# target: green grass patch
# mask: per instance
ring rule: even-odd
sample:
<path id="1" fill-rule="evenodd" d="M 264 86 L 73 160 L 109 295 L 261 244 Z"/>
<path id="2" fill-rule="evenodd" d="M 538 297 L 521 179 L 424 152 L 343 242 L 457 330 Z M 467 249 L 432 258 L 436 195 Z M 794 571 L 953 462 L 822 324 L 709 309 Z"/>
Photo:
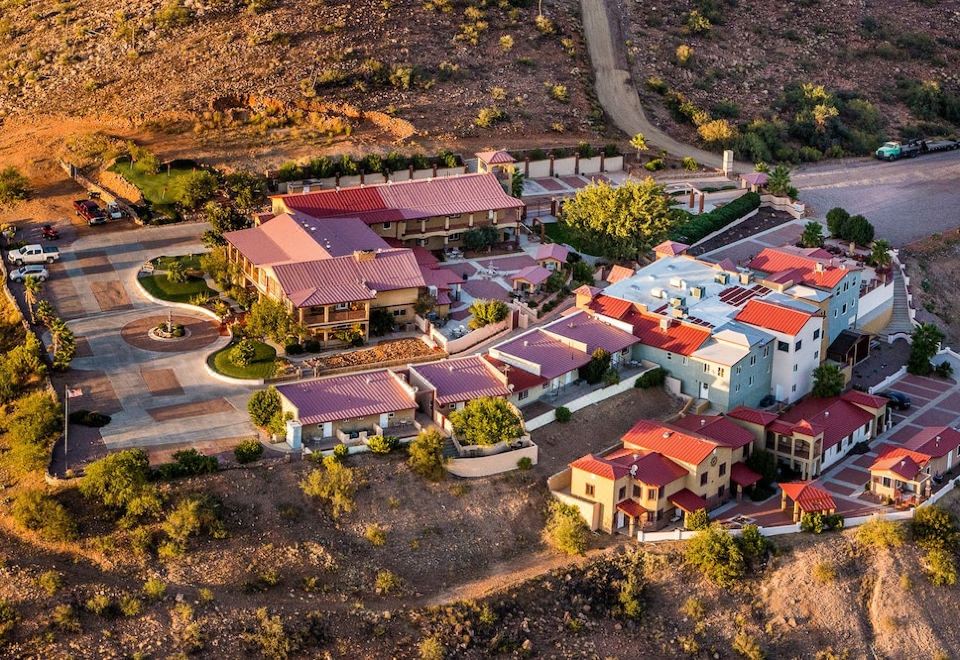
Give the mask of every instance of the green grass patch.
<path id="1" fill-rule="evenodd" d="M 196 168 L 192 163 L 181 161 L 175 161 L 168 166 L 163 164 L 155 175 L 141 170 L 135 163 L 131 166 L 130 159 L 123 158 L 118 160 L 108 169 L 121 175 L 139 188 L 145 199 L 150 201 L 157 209 L 172 209 L 176 203 L 181 202 L 184 190 L 184 184 L 189 174 L 193 172 Z"/>
<path id="2" fill-rule="evenodd" d="M 142 287 L 153 297 L 172 302 L 191 303 L 197 295 L 203 295 L 209 297 L 216 296 L 216 292 L 209 288 L 203 278 L 189 278 L 184 282 L 171 282 L 164 273 L 142 277 L 138 280 Z"/>
<path id="3" fill-rule="evenodd" d="M 150 262 L 157 270 L 165 270 L 169 269 L 170 264 L 174 262 L 180 262 L 186 270 L 190 270 L 201 271 L 200 260 L 203 254 L 192 254 L 176 257 L 162 256 L 154 258 Z"/>
<path id="4" fill-rule="evenodd" d="M 230 352 L 234 345 L 233 343 L 208 357 L 207 363 L 216 372 L 229 377 L 243 379 L 262 379 L 272 377 L 275 371 L 276 350 L 269 345 L 253 340 L 255 347 L 255 353 L 254 360 L 248 365 L 243 367 L 235 365 L 230 359 Z"/>

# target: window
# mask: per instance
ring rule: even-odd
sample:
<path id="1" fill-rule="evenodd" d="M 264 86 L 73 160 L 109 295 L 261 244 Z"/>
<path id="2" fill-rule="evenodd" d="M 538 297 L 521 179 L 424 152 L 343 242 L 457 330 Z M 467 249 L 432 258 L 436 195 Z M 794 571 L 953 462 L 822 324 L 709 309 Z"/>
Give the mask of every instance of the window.
<path id="1" fill-rule="evenodd" d="M 382 228 L 385 229 L 389 229 L 391 225 L 391 223 L 389 222 L 386 222 L 382 223 Z"/>
<path id="2" fill-rule="evenodd" d="M 819 358 L 819 350 L 816 350 L 814 354 L 814 358 L 817 359 Z"/>
<path id="3" fill-rule="evenodd" d="M 633 497 L 639 498 L 642 497 L 642 489 L 639 485 L 635 484 L 633 486 Z"/>
<path id="4" fill-rule="evenodd" d="M 764 348 L 763 355 L 765 358 L 769 356 L 769 345 L 765 345 Z"/>
<path id="5" fill-rule="evenodd" d="M 594 485 L 590 484 L 586 484 L 585 487 L 585 494 L 589 497 L 593 497 L 595 493 L 595 489 Z"/>
<path id="6" fill-rule="evenodd" d="M 658 488 L 647 488 L 647 499 L 654 500 L 658 499 Z"/>
<path id="7" fill-rule="evenodd" d="M 816 330 L 815 328 L 813 335 L 813 339 L 815 340 L 820 338 L 821 331 L 818 327 Z"/>
<path id="8" fill-rule="evenodd" d="M 844 303 L 842 307 L 842 313 L 845 314 L 847 313 L 847 303 Z"/>
<path id="9" fill-rule="evenodd" d="M 720 476 L 724 476 L 726 473 L 726 463 L 721 463 L 723 464 L 720 464 L 718 472 Z"/>
<path id="10" fill-rule="evenodd" d="M 838 316 L 839 310 L 835 309 L 834 310 L 834 318 L 837 318 Z"/>
<path id="11" fill-rule="evenodd" d="M 843 285 L 843 291 L 847 291 L 849 287 L 849 282 L 847 282 L 845 281 Z"/>
<path id="12" fill-rule="evenodd" d="M 618 501 L 623 501 L 626 497 L 626 487 L 624 486 L 619 489 L 618 496 Z"/>
<path id="13" fill-rule="evenodd" d="M 395 317 L 404 316 L 406 315 L 406 311 L 405 307 L 400 309 L 395 309 L 393 310 L 393 314 Z"/>
<path id="14" fill-rule="evenodd" d="M 700 485 L 702 486 L 707 484 L 708 478 L 708 473 L 704 472 L 700 477 Z"/>
<path id="15" fill-rule="evenodd" d="M 342 311 L 349 310 L 350 308 L 350 304 L 348 303 L 339 303 L 334 306 L 335 311 Z"/>
<path id="16" fill-rule="evenodd" d="M 777 350 L 780 351 L 785 352 L 789 352 L 789 345 L 787 342 L 781 341 L 778 340 L 777 345 Z"/>
<path id="17" fill-rule="evenodd" d="M 462 233 L 458 232 L 449 235 L 449 240 L 454 241 L 460 240 L 462 236 Z"/>
<path id="18" fill-rule="evenodd" d="M 704 363 L 703 367 L 703 371 L 706 373 L 710 373 L 710 369 L 709 364 L 705 363 Z"/>
<path id="19" fill-rule="evenodd" d="M 741 388 L 740 384 L 737 384 L 735 387 L 735 391 L 738 392 L 739 392 Z"/>
<path id="20" fill-rule="evenodd" d="M 722 485 L 718 487 L 717 496 L 718 498 L 722 499 L 724 495 L 725 491 L 725 485 Z"/>
<path id="21" fill-rule="evenodd" d="M 748 386 L 752 386 L 754 381 L 754 377 L 752 375 L 748 377 Z"/>
<path id="22" fill-rule="evenodd" d="M 798 366 L 799 365 L 795 364 L 793 366 L 793 372 L 795 372 L 795 374 L 798 370 Z"/>
<path id="23" fill-rule="evenodd" d="M 667 360 L 672 360 L 672 355 L 671 353 L 667 353 Z"/>
<path id="24" fill-rule="evenodd" d="M 750 362 L 750 366 L 755 366 L 757 359 L 756 355 L 751 355 Z"/>
<path id="25" fill-rule="evenodd" d="M 735 372 L 738 376 L 739 375 L 742 373 L 742 366 L 738 365 L 735 368 Z M 756 356 L 751 356 L 754 357 Z"/>
<path id="26" fill-rule="evenodd" d="M 687 359 L 686 357 L 682 357 L 681 359 L 682 365 L 686 365 L 687 363 Z"/>
<path id="27" fill-rule="evenodd" d="M 720 378 L 725 376 L 725 369 L 722 367 L 718 367 L 717 370 L 717 374 Z"/>
<path id="28" fill-rule="evenodd" d="M 523 390 L 519 392 L 518 396 L 518 400 L 524 400 L 528 398 L 529 396 L 529 390 Z"/>
<path id="29" fill-rule="evenodd" d="M 792 392 L 794 392 L 794 394 L 797 390 L 797 386 L 798 385 L 794 384 L 792 386 Z"/>
<path id="30" fill-rule="evenodd" d="M 802 344 L 802 340 L 798 340 L 795 344 L 795 348 L 794 349 L 795 351 L 799 351 L 801 348 Z"/>
<path id="31" fill-rule="evenodd" d="M 891 479 L 887 477 L 883 477 L 882 482 L 883 482 L 883 486 L 888 487 L 891 485 Z"/>
<path id="32" fill-rule="evenodd" d="M 452 220 L 461 218 L 462 216 L 462 214 L 457 214 L 455 215 L 447 215 L 448 219 Z"/>

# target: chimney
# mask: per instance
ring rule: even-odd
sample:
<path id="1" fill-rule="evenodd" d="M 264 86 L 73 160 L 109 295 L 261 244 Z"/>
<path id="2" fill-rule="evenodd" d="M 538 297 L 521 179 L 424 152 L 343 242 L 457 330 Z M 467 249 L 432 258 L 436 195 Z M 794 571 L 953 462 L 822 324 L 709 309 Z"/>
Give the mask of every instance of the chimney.
<path id="1" fill-rule="evenodd" d="M 660 320 L 659 327 L 662 332 L 666 332 L 669 330 L 671 323 L 670 319 L 664 318 Z"/>
<path id="2" fill-rule="evenodd" d="M 824 414 L 825 418 L 829 418 L 829 411 L 825 411 Z"/>
<path id="3" fill-rule="evenodd" d="M 372 250 L 354 250 L 353 255 L 355 261 L 360 262 L 373 261 L 375 258 L 376 252 Z"/>

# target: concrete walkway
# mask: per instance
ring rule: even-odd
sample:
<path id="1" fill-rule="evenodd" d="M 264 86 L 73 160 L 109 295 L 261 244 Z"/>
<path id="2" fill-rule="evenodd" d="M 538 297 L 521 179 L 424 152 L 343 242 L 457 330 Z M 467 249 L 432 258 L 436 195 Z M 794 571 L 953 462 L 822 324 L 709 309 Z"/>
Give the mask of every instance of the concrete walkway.
<path id="1" fill-rule="evenodd" d="M 892 316 L 890 321 L 884 329 L 882 334 L 887 336 L 899 333 L 911 334 L 914 330 L 915 326 L 909 315 L 909 306 L 907 296 L 906 284 L 899 268 L 895 264 L 893 269 L 894 279 L 894 296 Z"/>
<path id="2" fill-rule="evenodd" d="M 212 336 L 206 346 L 187 345 L 184 352 L 170 352 L 168 344 L 155 351 L 134 347 L 120 335 L 123 328 L 143 319 L 165 319 L 172 307 L 149 300 L 136 281 L 142 263 L 156 256 L 189 254 L 206 250 L 198 239 L 206 225 L 189 224 L 150 228 L 85 237 L 75 242 L 64 256 L 55 276 L 52 299 L 58 308 L 65 293 L 75 316 L 69 323 L 82 347 L 64 379 L 72 386 L 80 386 L 85 394 L 69 403 L 73 409 L 101 410 L 113 416 L 110 424 L 100 430 L 107 449 L 229 440 L 253 435 L 246 413 L 246 400 L 256 388 L 227 384 L 210 376 L 204 366 L 206 356 L 229 342 L 229 337 Z M 202 324 L 213 323 L 207 316 L 183 309 L 174 309 L 175 316 Z"/>
<path id="3" fill-rule="evenodd" d="M 717 168 L 721 167 L 722 160 L 721 156 L 675 140 L 648 120 L 631 76 L 624 52 L 620 46 L 624 41 L 619 19 L 607 4 L 606 0 L 581 0 L 584 31 L 594 72 L 595 86 L 599 101 L 615 125 L 629 136 L 642 132 L 651 147 L 656 146 L 680 157 L 691 156 L 701 164 Z M 752 164 L 737 162 L 733 165 L 737 171 L 752 171 Z"/>

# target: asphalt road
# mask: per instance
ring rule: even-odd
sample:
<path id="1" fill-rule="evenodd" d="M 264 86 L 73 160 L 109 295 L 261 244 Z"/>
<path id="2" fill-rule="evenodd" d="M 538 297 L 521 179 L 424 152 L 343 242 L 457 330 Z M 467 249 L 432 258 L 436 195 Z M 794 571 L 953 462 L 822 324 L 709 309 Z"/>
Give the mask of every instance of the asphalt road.
<path id="1" fill-rule="evenodd" d="M 863 214 L 876 228 L 878 238 L 885 238 L 896 248 L 929 235 L 960 227 L 960 150 L 889 163 L 876 160 L 833 161 L 801 168 L 793 173 L 793 184 L 800 192 L 800 199 L 813 207 L 814 216 L 823 217 L 833 206 L 841 206 L 851 212 Z"/>

